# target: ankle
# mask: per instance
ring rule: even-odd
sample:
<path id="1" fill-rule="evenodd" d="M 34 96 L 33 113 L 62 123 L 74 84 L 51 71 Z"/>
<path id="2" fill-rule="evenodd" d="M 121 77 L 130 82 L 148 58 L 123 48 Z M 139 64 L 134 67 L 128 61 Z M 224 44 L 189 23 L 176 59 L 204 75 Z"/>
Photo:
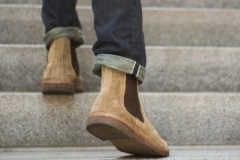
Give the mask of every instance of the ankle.
<path id="1" fill-rule="evenodd" d="M 102 80 L 101 91 L 102 95 L 108 96 L 108 98 L 110 94 L 111 99 L 110 99 L 106 101 L 111 101 L 116 100 L 114 101 L 119 101 L 119 103 L 124 105 L 127 111 L 133 116 L 137 118 L 141 121 L 143 121 L 143 117 L 141 109 L 141 105 L 139 100 L 138 91 L 138 81 L 136 77 L 132 75 L 127 74 L 107 67 L 102 67 Z"/>

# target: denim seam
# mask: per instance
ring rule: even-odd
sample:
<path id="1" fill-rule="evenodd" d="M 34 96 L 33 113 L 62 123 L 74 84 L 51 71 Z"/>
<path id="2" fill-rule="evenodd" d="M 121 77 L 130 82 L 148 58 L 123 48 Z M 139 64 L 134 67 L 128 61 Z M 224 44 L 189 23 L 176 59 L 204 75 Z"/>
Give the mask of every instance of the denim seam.
<path id="1" fill-rule="evenodd" d="M 131 73 L 129 74 L 133 74 L 135 66 L 136 66 L 136 61 L 135 61 L 133 66 L 132 69 Z"/>
<path id="2" fill-rule="evenodd" d="M 55 28 L 51 30 L 45 35 L 44 40 L 46 47 L 47 48 L 49 48 L 50 44 L 56 39 L 62 37 L 68 37 L 75 42 L 77 42 L 78 47 L 79 46 L 84 43 L 84 38 L 85 40 L 83 33 L 79 28 L 75 27 L 59 27 Z"/>
<path id="3" fill-rule="evenodd" d="M 139 76 L 140 68 L 139 66 L 137 73 L 136 77 L 137 76 L 138 77 Z"/>

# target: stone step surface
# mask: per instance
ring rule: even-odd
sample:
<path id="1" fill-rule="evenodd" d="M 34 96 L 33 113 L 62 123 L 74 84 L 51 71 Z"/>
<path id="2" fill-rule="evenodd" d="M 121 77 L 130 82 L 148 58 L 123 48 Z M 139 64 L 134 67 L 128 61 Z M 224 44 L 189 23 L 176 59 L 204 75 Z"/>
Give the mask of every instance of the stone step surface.
<path id="1" fill-rule="evenodd" d="M 240 8 L 240 4 L 239 0 L 202 0 L 198 1 L 194 0 L 141 0 L 141 2 L 143 6 L 158 7 L 184 7 L 191 8 Z M 40 0 L 0 0 L 0 4 L 40 4 L 43 2 Z M 78 0 L 78 5 L 91 5 L 91 0 Z"/>
<path id="2" fill-rule="evenodd" d="M 111 147 L 59 147 L 51 148 L 48 147 L 44 148 L 11 148 L 3 149 L 5 148 L 0 149 L 0 160 L 4 160 L 8 159 L 15 160 L 27 159 L 38 160 L 65 160 L 94 159 L 108 160 L 113 159 L 151 159 L 148 157 L 138 157 L 128 154 L 117 151 L 115 148 Z M 240 146 L 170 146 L 170 156 L 163 159 L 170 160 L 217 160 L 236 160 L 240 158 Z M 152 159 L 161 159 L 163 158 L 155 158 Z"/>
<path id="3" fill-rule="evenodd" d="M 229 92 L 240 92 L 240 48 L 228 48 L 186 47 L 149 47 L 145 50 L 147 50 L 148 63 L 146 69 L 147 70 L 144 83 L 140 87 L 141 91 L 160 92 L 202 92 L 206 91 Z M 19 92 L 34 91 L 41 91 L 41 84 L 42 74 L 46 64 L 46 51 L 44 45 L 0 45 L 0 91 L 15 91 Z M 90 92 L 99 91 L 100 87 L 100 78 L 92 74 L 92 65 L 95 58 L 93 54 L 90 46 L 83 46 L 77 50 L 81 71 L 84 81 L 84 88 L 85 92 Z"/>
<path id="4" fill-rule="evenodd" d="M 77 94 L 73 96 L 61 95 L 63 96 L 56 95 L 44 96 L 40 93 L 0 93 L 0 147 L 20 147 L 73 146 L 97 146 L 110 145 L 110 143 L 101 141 L 95 138 L 85 130 L 87 117 L 90 111 L 92 105 L 97 96 L 97 93 L 91 93 Z M 150 120 L 164 139 L 171 145 L 240 145 L 240 122 L 239 118 L 240 112 L 240 94 L 236 93 L 187 93 L 141 93 L 140 98 L 143 105 Z"/>
<path id="5" fill-rule="evenodd" d="M 234 9 L 192 9 L 180 8 L 176 9 L 144 7 L 143 10 L 145 39 L 147 45 L 176 46 L 239 46 L 240 42 L 240 10 Z M 0 39 L 0 43 L 7 44 L 43 44 L 42 40 L 44 36 L 44 27 L 41 18 L 41 5 L 0 5 L 0 15 L 6 15 L 0 17 L 0 28 L 4 28 L 1 33 Z M 94 45 L 96 38 L 93 26 L 93 15 L 90 7 L 84 6 L 86 7 L 78 7 L 78 12 L 81 18 L 86 40 L 86 44 Z"/>

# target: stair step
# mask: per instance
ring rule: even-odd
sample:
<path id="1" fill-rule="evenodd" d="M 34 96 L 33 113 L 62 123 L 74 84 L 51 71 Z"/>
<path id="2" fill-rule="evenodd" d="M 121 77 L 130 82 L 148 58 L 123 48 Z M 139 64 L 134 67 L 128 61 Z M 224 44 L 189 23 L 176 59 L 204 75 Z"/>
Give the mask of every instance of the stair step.
<path id="1" fill-rule="evenodd" d="M 240 53 L 240 48 L 189 47 L 155 47 L 147 46 L 147 52 L 148 60 L 146 77 L 144 82 L 140 87 L 141 91 L 162 92 L 199 92 L 208 91 L 231 92 L 240 91 Z M 0 91 L 15 91 L 19 92 L 34 91 L 40 91 L 41 85 L 42 74 L 46 64 L 46 51 L 44 45 L 0 45 Z M 91 46 L 83 46 L 77 50 L 80 63 L 81 73 L 84 80 L 84 90 L 92 92 L 100 90 L 100 78 L 92 74 L 92 65 L 94 60 L 94 56 L 91 49 Z"/>
<path id="2" fill-rule="evenodd" d="M 234 9 L 192 9 L 180 8 L 176 9 L 143 7 L 144 23 L 144 28 L 146 44 L 149 45 L 176 46 L 239 46 L 240 42 L 240 10 Z M 1 33 L 0 39 L 0 43 L 9 44 L 43 44 L 42 40 L 44 35 L 44 29 L 41 17 L 41 5 L 0 5 L 0 15 L 6 15 L 0 17 L 0 28 L 4 28 Z M 78 7 L 78 11 L 81 18 L 86 39 L 86 44 L 92 45 L 96 41 L 93 25 L 93 17 L 91 7 L 84 6 L 86 7 Z"/>
<path id="3" fill-rule="evenodd" d="M 100 160 L 109 159 L 150 159 L 146 157 L 137 157 L 124 153 L 118 151 L 112 147 L 58 147 L 52 148 L 46 147 L 44 148 L 14 148 L 0 149 L 0 160 L 10 159 L 13 160 L 25 159 L 42 160 L 42 159 L 47 160 L 67 160 L 72 159 L 70 160 L 89 159 L 102 159 Z M 240 146 L 186 146 L 188 147 L 182 146 L 170 146 L 170 157 L 165 159 L 172 160 L 217 160 L 225 160 L 227 159 L 232 160 L 236 160 L 240 158 Z M 156 159 L 158 158 L 153 158 Z"/>
<path id="4" fill-rule="evenodd" d="M 73 96 L 59 95 L 44 96 L 40 93 L 0 93 L 0 147 L 25 147 L 80 146 L 95 146 L 110 145 L 110 143 L 101 141 L 95 138 L 85 130 L 86 124 L 86 119 L 90 111 L 92 105 L 97 96 L 97 93 L 91 93 L 77 94 Z M 240 145 L 240 122 L 239 118 L 240 112 L 240 94 L 238 93 L 183 93 L 141 93 L 140 98 L 150 120 L 165 140 L 171 145 Z"/>
<path id="5" fill-rule="evenodd" d="M 141 0 L 141 2 L 143 6 L 160 7 L 174 7 L 201 8 L 240 8 L 240 5 L 239 0 L 203 0 L 199 1 L 187 0 Z M 39 0 L 20 0 L 22 1 L 16 0 L 0 0 L 0 4 L 40 4 L 43 2 Z M 89 0 L 78 0 L 78 4 L 81 5 L 91 5 L 91 1 Z"/>

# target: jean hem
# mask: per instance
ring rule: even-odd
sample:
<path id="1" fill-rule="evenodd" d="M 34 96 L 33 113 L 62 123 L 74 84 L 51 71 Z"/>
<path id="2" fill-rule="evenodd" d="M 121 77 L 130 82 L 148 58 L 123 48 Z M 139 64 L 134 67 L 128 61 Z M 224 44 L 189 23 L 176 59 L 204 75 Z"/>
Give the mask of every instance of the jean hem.
<path id="1" fill-rule="evenodd" d="M 55 28 L 51 30 L 45 35 L 44 40 L 45 45 L 47 49 L 48 49 L 51 43 L 56 39 L 62 37 L 68 37 L 73 41 L 76 46 L 77 47 L 83 44 L 85 40 L 83 32 L 78 28 L 76 27 L 59 27 Z"/>
<path id="2" fill-rule="evenodd" d="M 101 66 L 106 66 L 110 68 L 115 69 L 124 73 L 134 75 L 139 81 L 141 83 L 143 82 L 146 70 L 146 69 L 139 64 L 135 61 L 131 59 L 124 57 L 115 55 L 107 54 L 99 54 L 98 56 L 97 54 L 96 60 L 95 60 L 92 72 L 97 75 L 100 76 L 101 76 Z"/>

